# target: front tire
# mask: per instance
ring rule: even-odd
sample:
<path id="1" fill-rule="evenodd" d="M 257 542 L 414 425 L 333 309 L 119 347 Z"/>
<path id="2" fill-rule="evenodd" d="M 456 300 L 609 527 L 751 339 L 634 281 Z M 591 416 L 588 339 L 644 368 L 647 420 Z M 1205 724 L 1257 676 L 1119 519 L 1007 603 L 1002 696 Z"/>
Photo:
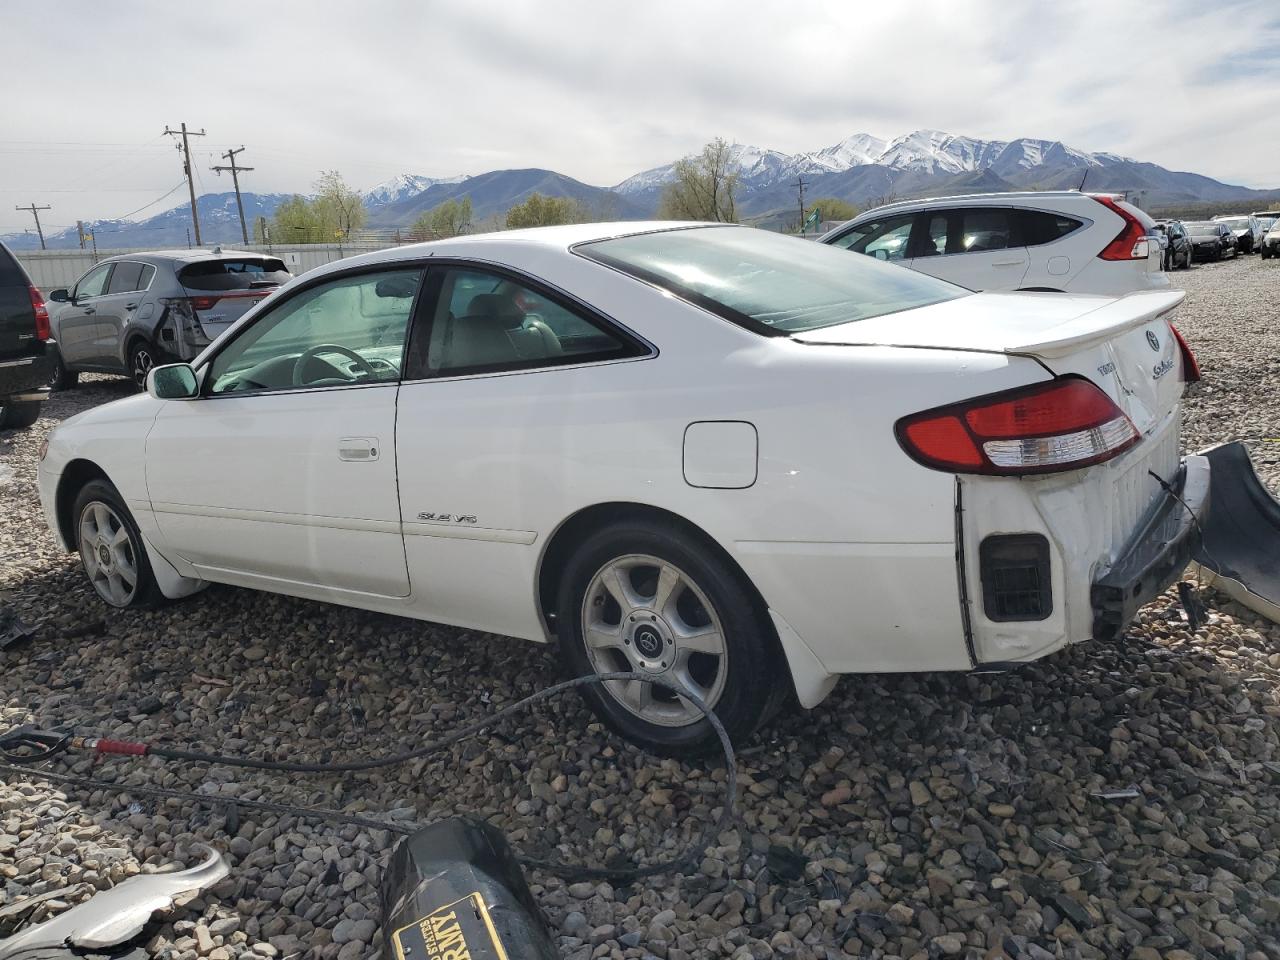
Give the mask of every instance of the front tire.
<path id="1" fill-rule="evenodd" d="M 34 424 L 40 415 L 41 402 L 16 402 L 0 401 L 0 429 L 24 429 Z"/>
<path id="2" fill-rule="evenodd" d="M 150 565 L 140 531 L 116 488 L 104 480 L 93 480 L 86 484 L 76 497 L 72 513 L 76 542 L 87 577 L 100 598 L 114 608 L 134 608 L 152 606 L 163 599 Z"/>
<path id="3" fill-rule="evenodd" d="M 766 609 L 739 573 L 702 540 L 677 527 L 643 521 L 613 524 L 588 537 L 569 559 L 559 592 L 557 617 L 560 657 L 572 676 L 628 671 L 644 673 L 685 686 L 712 708 L 735 744 L 749 739 L 781 700 L 779 685 L 790 683 Z M 691 703 L 658 686 L 640 681 L 612 681 L 582 688 L 582 696 L 600 719 L 617 734 L 658 755 L 695 756 L 717 749 L 719 741 L 711 725 Z"/>

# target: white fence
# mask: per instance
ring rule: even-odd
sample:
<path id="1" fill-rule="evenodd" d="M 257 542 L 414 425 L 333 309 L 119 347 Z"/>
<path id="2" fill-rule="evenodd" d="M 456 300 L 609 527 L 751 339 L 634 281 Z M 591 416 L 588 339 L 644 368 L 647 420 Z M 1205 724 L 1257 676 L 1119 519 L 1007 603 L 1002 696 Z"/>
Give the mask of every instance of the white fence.
<path id="1" fill-rule="evenodd" d="M 97 250 L 96 257 L 92 250 L 75 250 L 13 251 L 29 275 L 32 283 L 46 294 L 51 290 L 71 286 L 96 263 L 106 258 L 131 253 L 146 253 L 141 249 Z M 393 244 L 374 242 L 354 242 L 346 244 L 303 244 L 294 246 L 253 244 L 245 245 L 223 245 L 224 252 L 238 250 L 268 253 L 284 260 L 291 273 L 298 275 L 323 264 L 348 257 L 385 248 Z"/>

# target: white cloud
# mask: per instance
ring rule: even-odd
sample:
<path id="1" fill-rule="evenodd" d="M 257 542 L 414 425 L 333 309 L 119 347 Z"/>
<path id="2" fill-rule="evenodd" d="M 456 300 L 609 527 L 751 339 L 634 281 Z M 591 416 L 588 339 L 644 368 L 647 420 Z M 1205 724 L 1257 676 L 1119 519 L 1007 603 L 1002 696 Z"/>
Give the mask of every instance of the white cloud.
<path id="1" fill-rule="evenodd" d="M 16 0 L 0 13 L 6 36 L 44 38 L 6 51 L 6 114 L 0 128 L 0 232 L 30 225 L 12 206 L 34 200 L 53 204 L 51 224 L 125 213 L 159 196 L 182 177 L 178 157 L 160 130 L 183 119 L 209 133 L 195 142 L 200 184 L 208 191 L 230 188 L 208 169 L 227 146 L 247 145 L 245 188 L 263 192 L 306 189 L 321 169 L 337 169 L 361 187 L 405 171 L 440 176 L 514 166 L 548 167 L 592 183 L 609 184 L 687 152 L 716 135 L 789 151 L 821 148 L 859 130 L 889 137 L 925 126 L 981 137 L 1044 136 L 1253 186 L 1280 186 L 1280 135 L 1274 126 L 1280 78 L 1280 11 L 1273 2 L 1130 4 L 1076 0 L 1022 6 L 994 0 L 785 5 L 714 0 L 633 4 L 555 0 L 332 3 L 327 0 L 201 3 Z"/>

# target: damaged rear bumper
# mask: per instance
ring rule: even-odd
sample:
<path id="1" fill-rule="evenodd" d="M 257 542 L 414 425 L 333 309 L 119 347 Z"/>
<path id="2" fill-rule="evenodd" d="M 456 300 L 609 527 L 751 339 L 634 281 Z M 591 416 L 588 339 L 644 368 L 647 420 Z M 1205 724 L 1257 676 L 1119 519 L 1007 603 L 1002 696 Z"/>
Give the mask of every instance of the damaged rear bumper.
<path id="1" fill-rule="evenodd" d="M 1110 641 L 1121 636 L 1141 606 L 1160 594 L 1177 579 L 1193 559 L 1201 539 L 1201 531 L 1210 514 L 1212 468 L 1208 456 L 1194 455 L 1185 458 L 1177 474 L 1112 566 L 1093 583 L 1090 593 L 1093 613 L 1093 638 Z"/>
<path id="2" fill-rule="evenodd" d="M 1205 527 L 1203 542 L 1195 552 L 1194 558 L 1207 582 L 1247 607 L 1276 622 L 1280 622 L 1280 504 L 1258 478 L 1244 444 L 1237 441 L 1220 445 L 1202 452 L 1211 464 L 1214 477 L 1212 493 L 1211 520 Z"/>

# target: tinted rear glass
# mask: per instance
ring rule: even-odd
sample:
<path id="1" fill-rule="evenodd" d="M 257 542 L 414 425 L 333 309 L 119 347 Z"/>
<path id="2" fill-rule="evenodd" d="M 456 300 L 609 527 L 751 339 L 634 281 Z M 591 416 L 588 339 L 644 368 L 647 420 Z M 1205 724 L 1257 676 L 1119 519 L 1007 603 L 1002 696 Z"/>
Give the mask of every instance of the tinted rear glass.
<path id="1" fill-rule="evenodd" d="M 0 285 L 8 286 L 19 285 L 24 286 L 28 283 L 25 273 L 15 258 L 6 247 L 0 244 Z"/>
<path id="2" fill-rule="evenodd" d="M 247 258 L 243 259 L 222 259 L 198 262 L 187 265 L 179 271 L 178 276 L 183 286 L 189 290 L 216 291 L 238 290 L 271 284 L 283 284 L 292 278 L 282 261 L 274 258 Z"/>
<path id="3" fill-rule="evenodd" d="M 1066 236 L 1082 226 L 1083 222 L 1063 214 L 1040 211 L 1025 210 L 1021 213 L 1025 244 L 1031 246 L 1049 243 Z"/>
<path id="4" fill-rule="evenodd" d="M 581 254 L 653 284 L 760 334 L 782 335 L 874 317 L 949 300 L 969 293 L 961 288 L 909 270 L 823 244 L 751 228 L 735 227 L 707 227 L 657 232 L 588 243 L 575 248 Z"/>

